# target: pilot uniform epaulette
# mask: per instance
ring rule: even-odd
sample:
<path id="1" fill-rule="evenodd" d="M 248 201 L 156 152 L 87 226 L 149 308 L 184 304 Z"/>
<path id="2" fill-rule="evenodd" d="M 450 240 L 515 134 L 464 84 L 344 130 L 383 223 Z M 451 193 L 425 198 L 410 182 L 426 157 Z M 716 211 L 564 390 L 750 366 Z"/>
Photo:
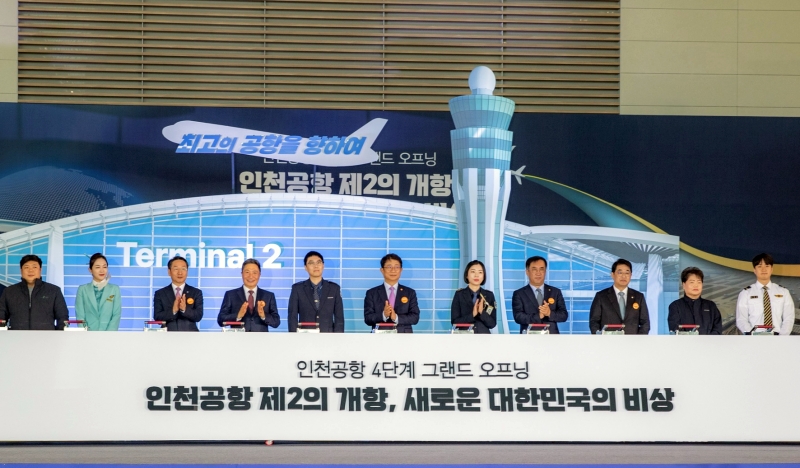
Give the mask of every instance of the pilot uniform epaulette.
<path id="1" fill-rule="evenodd" d="M 751 284 L 750 286 L 748 286 L 744 288 L 743 289 L 743 290 L 747 290 L 751 288 Z"/>

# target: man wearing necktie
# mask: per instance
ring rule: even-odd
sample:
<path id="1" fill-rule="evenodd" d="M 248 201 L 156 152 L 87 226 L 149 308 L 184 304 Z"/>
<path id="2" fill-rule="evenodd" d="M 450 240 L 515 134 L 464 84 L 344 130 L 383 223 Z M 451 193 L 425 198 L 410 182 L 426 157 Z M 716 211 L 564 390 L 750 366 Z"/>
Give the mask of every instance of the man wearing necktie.
<path id="1" fill-rule="evenodd" d="M 558 322 L 565 322 L 568 318 L 568 313 L 562 293 L 560 289 L 543 283 L 546 275 L 547 261 L 543 257 L 534 256 L 527 259 L 526 264 L 526 275 L 529 280 L 529 284 L 515 291 L 512 296 L 512 308 L 515 322 L 520 324 L 520 333 L 526 333 L 529 324 L 548 324 L 550 334 L 559 334 Z"/>
<path id="2" fill-rule="evenodd" d="M 224 322 L 243 322 L 244 328 L 247 332 L 269 332 L 268 327 L 277 328 L 280 324 L 280 316 L 278 315 L 275 297 L 273 293 L 258 287 L 261 271 L 260 263 L 255 259 L 244 260 L 242 267 L 242 274 L 243 286 L 226 292 L 224 296 L 217 320 L 220 327 L 224 326 Z"/>
<path id="3" fill-rule="evenodd" d="M 649 314 L 644 294 L 628 287 L 632 274 L 632 265 L 628 260 L 619 259 L 611 266 L 611 276 L 614 283 L 611 287 L 597 292 L 591 305 L 590 310 L 589 325 L 591 334 L 597 334 L 606 325 L 612 325 L 625 324 L 624 334 L 648 334 L 650 330 Z"/>
<path id="4" fill-rule="evenodd" d="M 186 284 L 188 273 L 188 263 L 186 259 L 180 256 L 176 256 L 168 261 L 168 273 L 171 279 L 171 284 L 159 290 L 154 294 L 153 305 L 154 311 L 153 320 L 166 322 L 167 331 L 199 331 L 197 324 L 203 318 L 203 296 L 201 290 Z"/>
<path id="5" fill-rule="evenodd" d="M 670 332 L 677 332 L 680 325 L 699 325 L 698 333 L 702 335 L 720 335 L 722 332 L 721 315 L 715 303 L 701 297 L 703 288 L 704 274 L 698 267 L 687 267 L 681 274 L 681 281 L 683 285 L 684 297 L 673 301 L 669 306 L 668 323 Z"/>
<path id="6" fill-rule="evenodd" d="M 772 326 L 775 334 L 788 336 L 792 332 L 795 320 L 794 303 L 789 290 L 771 281 L 774 262 L 772 256 L 766 253 L 762 253 L 753 258 L 752 263 L 757 281 L 753 284 L 744 288 L 739 294 L 737 301 L 736 316 L 736 323 L 739 330 L 745 334 L 750 334 L 758 325 Z"/>
<path id="7" fill-rule="evenodd" d="M 308 279 L 294 284 L 291 290 L 288 307 L 288 324 L 289 332 L 296 332 L 298 328 L 298 323 L 317 323 L 320 333 L 344 333 L 343 302 L 339 285 L 323 279 L 324 261 L 322 254 L 315 251 L 310 251 L 305 255 L 304 260 L 305 269 L 309 275 Z"/>
<path id="8" fill-rule="evenodd" d="M 420 313 L 415 290 L 398 283 L 402 272 L 402 259 L 394 253 L 389 253 L 381 259 L 381 272 L 384 279 L 384 283 L 367 291 L 364 300 L 364 319 L 367 326 L 374 327 L 380 323 L 396 323 L 398 333 L 413 333 L 412 326 L 418 324 Z"/>

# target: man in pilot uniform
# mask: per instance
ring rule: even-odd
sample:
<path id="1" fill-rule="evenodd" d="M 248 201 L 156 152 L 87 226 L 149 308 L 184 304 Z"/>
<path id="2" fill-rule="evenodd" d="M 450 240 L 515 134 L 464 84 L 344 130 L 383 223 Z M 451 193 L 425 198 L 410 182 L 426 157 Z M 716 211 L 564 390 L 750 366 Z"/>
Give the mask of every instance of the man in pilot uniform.
<path id="1" fill-rule="evenodd" d="M 737 302 L 736 315 L 737 328 L 745 334 L 750 334 L 758 325 L 772 326 L 776 335 L 790 335 L 793 328 L 795 317 L 794 303 L 790 293 L 786 288 L 771 282 L 774 262 L 772 256 L 764 252 L 756 256 L 752 261 L 757 282 L 744 288 L 739 294 Z"/>

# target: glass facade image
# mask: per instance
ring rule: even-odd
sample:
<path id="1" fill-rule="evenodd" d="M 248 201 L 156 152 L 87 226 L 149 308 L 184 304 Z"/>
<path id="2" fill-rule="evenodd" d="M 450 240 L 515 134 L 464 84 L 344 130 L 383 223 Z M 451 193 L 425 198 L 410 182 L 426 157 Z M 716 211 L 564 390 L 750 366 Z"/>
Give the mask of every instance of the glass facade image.
<path id="1" fill-rule="evenodd" d="M 445 208 L 387 200 L 341 196 L 267 194 L 196 198 L 154 203 L 91 213 L 0 234 L 0 281 L 7 285 L 19 281 L 19 260 L 24 254 L 35 253 L 45 261 L 44 279 L 62 285 L 71 314 L 78 285 L 89 282 L 88 259 L 94 252 L 103 252 L 110 261 L 111 282 L 120 285 L 124 304 L 120 330 L 142 330 L 144 320 L 151 318 L 153 292 L 169 284 L 166 263 L 176 252 L 186 257 L 190 262 L 189 283 L 203 289 L 205 314 L 200 329 L 217 332 L 216 316 L 225 291 L 241 286 L 240 267 L 244 258 L 252 256 L 263 262 L 261 286 L 275 293 L 282 323 L 278 331 L 285 331 L 287 302 L 292 283 L 307 279 L 302 257 L 310 250 L 317 250 L 325 256 L 325 278 L 342 286 L 347 332 L 370 332 L 363 320 L 363 299 L 366 290 L 382 283 L 379 260 L 387 251 L 399 254 L 404 262 L 401 283 L 416 290 L 422 315 L 415 333 L 447 333 L 450 329 L 450 305 L 454 291 L 464 285 L 459 265 L 459 243 L 455 212 Z M 510 304 L 512 292 L 525 284 L 524 263 L 528 256 L 541 255 L 549 260 L 548 283 L 563 289 L 571 319 L 560 329 L 568 333 L 588 333 L 588 309 L 595 291 L 610 286 L 609 268 L 616 256 L 580 241 L 554 238 L 513 223 L 507 223 L 503 243 L 503 272 L 506 310 L 504 330 L 518 334 Z M 665 292 L 661 296 L 677 297 L 677 281 L 670 282 L 669 261 L 664 261 Z M 606 229 L 575 226 L 580 231 Z M 646 275 L 639 274 L 639 282 L 644 285 Z M 662 240 L 659 234 L 641 233 Z"/>

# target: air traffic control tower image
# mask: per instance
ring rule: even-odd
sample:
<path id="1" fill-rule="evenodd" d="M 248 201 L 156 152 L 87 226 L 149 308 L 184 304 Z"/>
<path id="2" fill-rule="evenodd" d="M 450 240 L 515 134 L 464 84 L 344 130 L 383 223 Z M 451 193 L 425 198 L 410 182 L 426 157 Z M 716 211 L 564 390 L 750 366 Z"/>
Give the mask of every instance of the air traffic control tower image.
<path id="1" fill-rule="evenodd" d="M 516 104 L 509 99 L 493 95 L 496 81 L 493 73 L 488 67 L 480 66 L 472 71 L 469 77 L 470 94 L 453 98 L 448 103 L 456 129 L 451 131 L 451 140 L 453 163 L 452 181 L 454 201 L 456 206 L 460 248 L 460 271 L 464 269 L 469 261 L 476 259 L 481 260 L 486 266 L 486 289 L 493 291 L 498 298 L 504 297 L 502 271 L 502 245 L 507 208 L 511 185 L 510 161 L 513 135 L 508 129 Z M 507 324 L 504 301 L 498 301 L 497 327 L 493 332 L 506 333 Z"/>

